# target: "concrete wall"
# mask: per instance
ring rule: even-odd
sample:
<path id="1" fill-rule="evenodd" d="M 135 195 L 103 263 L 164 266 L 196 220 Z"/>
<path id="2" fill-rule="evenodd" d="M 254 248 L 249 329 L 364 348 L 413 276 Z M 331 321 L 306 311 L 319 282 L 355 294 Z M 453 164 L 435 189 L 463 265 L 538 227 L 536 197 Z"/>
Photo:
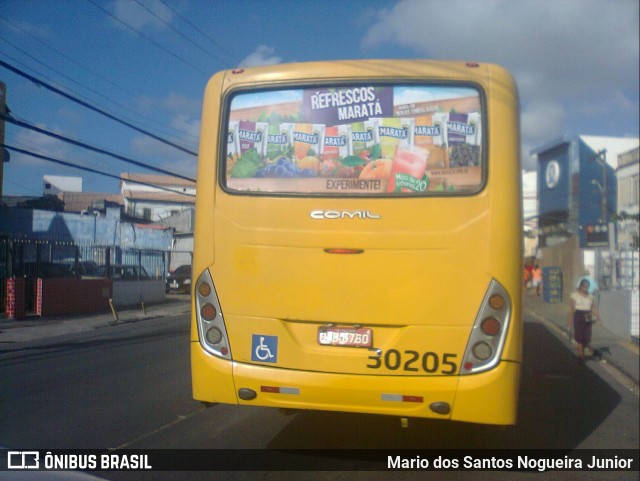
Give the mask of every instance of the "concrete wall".
<path id="1" fill-rule="evenodd" d="M 131 281 L 123 281 L 119 280 L 113 282 L 113 302 L 116 307 L 122 307 L 138 305 L 144 300 L 145 305 L 150 304 L 163 302 L 166 298 L 165 287 L 165 281 L 161 279 L 159 280 Z"/>
<path id="2" fill-rule="evenodd" d="M 173 250 L 169 252 L 170 265 L 169 266 L 169 271 L 172 272 L 178 267 L 182 265 L 191 265 L 193 256 L 194 240 L 192 233 L 191 235 L 180 235 L 174 238 L 174 246 Z"/>
<path id="3" fill-rule="evenodd" d="M 46 239 L 60 241 L 66 240 L 79 244 L 91 244 L 132 248 L 166 250 L 171 249 L 173 238 L 173 230 L 159 228 L 155 226 L 150 227 L 121 221 L 119 209 L 107 209 L 107 216 L 85 215 L 38 210 L 0 207 L 0 232 L 9 233 L 12 239 Z"/>
<path id="4" fill-rule="evenodd" d="M 603 320 L 603 324 L 606 328 L 623 337 L 638 336 L 638 290 L 633 291 L 629 290 L 612 290 L 598 291 L 598 304 Z M 563 290 L 562 301 L 568 303 L 570 294 L 575 290 L 578 279 L 584 275 L 585 271 L 584 261 L 585 257 L 584 252 L 579 246 L 578 238 L 575 236 L 558 245 L 541 249 L 542 254 L 541 267 L 549 267 L 556 266 L 561 268 L 563 279 Z"/>
<path id="5" fill-rule="evenodd" d="M 37 279 L 38 291 L 36 301 L 36 315 L 48 317 L 52 316 L 75 315 L 109 311 L 109 300 L 112 291 L 111 287 L 112 281 L 108 279 L 75 279 L 62 278 L 58 279 Z"/>
<path id="6" fill-rule="evenodd" d="M 127 281 L 113 281 L 109 279 L 83 279 L 61 278 L 59 279 L 37 279 L 37 292 L 35 302 L 35 314 L 43 317 L 87 314 L 99 312 L 106 312 L 110 310 L 109 301 L 110 297 L 117 308 L 138 305 L 144 300 L 145 305 L 163 302 L 165 298 L 165 280 Z M 8 278 L 6 284 L 6 297 L 5 316 L 10 319 L 20 319 L 25 317 L 25 296 L 26 284 L 24 278 Z"/>
<path id="7" fill-rule="evenodd" d="M 575 290 L 576 283 L 580 277 L 584 275 L 585 270 L 584 261 L 584 256 L 578 244 L 578 238 L 574 236 L 562 243 L 551 247 L 546 247 L 541 249 L 542 257 L 540 263 L 540 267 L 560 267 L 562 272 L 563 286 L 562 301 L 567 303 L 571 293 Z"/>
<path id="8" fill-rule="evenodd" d="M 195 208 L 187 208 L 174 215 L 170 215 L 164 218 L 159 222 L 161 225 L 174 228 L 177 233 L 193 233 L 194 228 L 195 212 Z"/>
<path id="9" fill-rule="evenodd" d="M 640 334 L 640 300 L 639 291 L 640 290 L 636 289 L 631 292 L 631 336 L 638 338 Z"/>
<path id="10" fill-rule="evenodd" d="M 604 291 L 599 293 L 599 309 L 602 319 L 602 325 L 611 331 L 623 337 L 628 337 L 632 335 L 632 327 L 633 322 L 632 316 L 635 305 L 636 327 L 637 325 L 637 316 L 638 312 L 637 307 L 637 290 L 634 305 L 633 292 L 625 290 L 619 290 L 617 291 Z M 636 330 L 635 336 L 639 335 Z"/>

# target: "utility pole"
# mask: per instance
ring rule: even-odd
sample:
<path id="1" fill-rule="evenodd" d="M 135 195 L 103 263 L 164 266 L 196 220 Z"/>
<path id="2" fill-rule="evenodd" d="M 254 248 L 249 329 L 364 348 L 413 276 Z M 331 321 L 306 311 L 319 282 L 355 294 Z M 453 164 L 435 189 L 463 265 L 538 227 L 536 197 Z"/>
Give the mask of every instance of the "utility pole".
<path id="1" fill-rule="evenodd" d="M 595 154 L 593 158 L 598 164 L 601 168 L 601 179 L 599 187 L 600 187 L 601 199 L 601 213 L 600 220 L 602 224 L 607 225 L 608 223 L 608 218 L 607 211 L 608 207 L 607 202 L 607 191 L 606 162 L 606 149 L 605 149 Z M 591 182 L 595 185 L 594 181 Z"/>

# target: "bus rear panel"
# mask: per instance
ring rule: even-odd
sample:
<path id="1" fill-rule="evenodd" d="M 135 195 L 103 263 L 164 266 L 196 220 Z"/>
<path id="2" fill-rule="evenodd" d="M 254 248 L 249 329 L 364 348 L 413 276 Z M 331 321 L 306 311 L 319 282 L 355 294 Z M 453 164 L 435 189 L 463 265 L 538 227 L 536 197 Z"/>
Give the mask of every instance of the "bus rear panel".
<path id="1" fill-rule="evenodd" d="M 516 423 L 522 344 L 521 297 L 521 214 L 517 92 L 509 73 L 496 65 L 421 61 L 347 61 L 284 65 L 220 72 L 210 80 L 205 94 L 197 184 L 191 347 L 194 398 L 209 402 L 423 417 L 503 425 Z"/>

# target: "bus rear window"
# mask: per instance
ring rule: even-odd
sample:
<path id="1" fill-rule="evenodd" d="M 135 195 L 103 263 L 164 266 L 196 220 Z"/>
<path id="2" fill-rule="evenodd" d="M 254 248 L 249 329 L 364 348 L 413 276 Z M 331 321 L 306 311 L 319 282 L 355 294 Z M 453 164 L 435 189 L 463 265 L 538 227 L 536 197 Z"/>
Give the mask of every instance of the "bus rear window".
<path id="1" fill-rule="evenodd" d="M 228 108 L 223 176 L 224 187 L 231 192 L 262 194 L 297 194 L 343 196 L 406 196 L 478 192 L 483 182 L 483 129 L 480 91 L 472 87 L 455 85 L 398 85 L 362 84 L 332 87 L 249 91 L 241 91 L 231 97 Z"/>

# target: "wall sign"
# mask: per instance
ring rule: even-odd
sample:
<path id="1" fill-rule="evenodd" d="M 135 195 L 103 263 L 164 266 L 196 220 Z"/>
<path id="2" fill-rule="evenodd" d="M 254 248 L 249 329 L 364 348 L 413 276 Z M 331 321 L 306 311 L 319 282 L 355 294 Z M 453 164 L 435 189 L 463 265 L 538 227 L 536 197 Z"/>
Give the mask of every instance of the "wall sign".
<path id="1" fill-rule="evenodd" d="M 547 186 L 550 190 L 554 188 L 558 185 L 560 178 L 560 166 L 556 160 L 552 160 L 547 164 L 545 177 Z"/>

